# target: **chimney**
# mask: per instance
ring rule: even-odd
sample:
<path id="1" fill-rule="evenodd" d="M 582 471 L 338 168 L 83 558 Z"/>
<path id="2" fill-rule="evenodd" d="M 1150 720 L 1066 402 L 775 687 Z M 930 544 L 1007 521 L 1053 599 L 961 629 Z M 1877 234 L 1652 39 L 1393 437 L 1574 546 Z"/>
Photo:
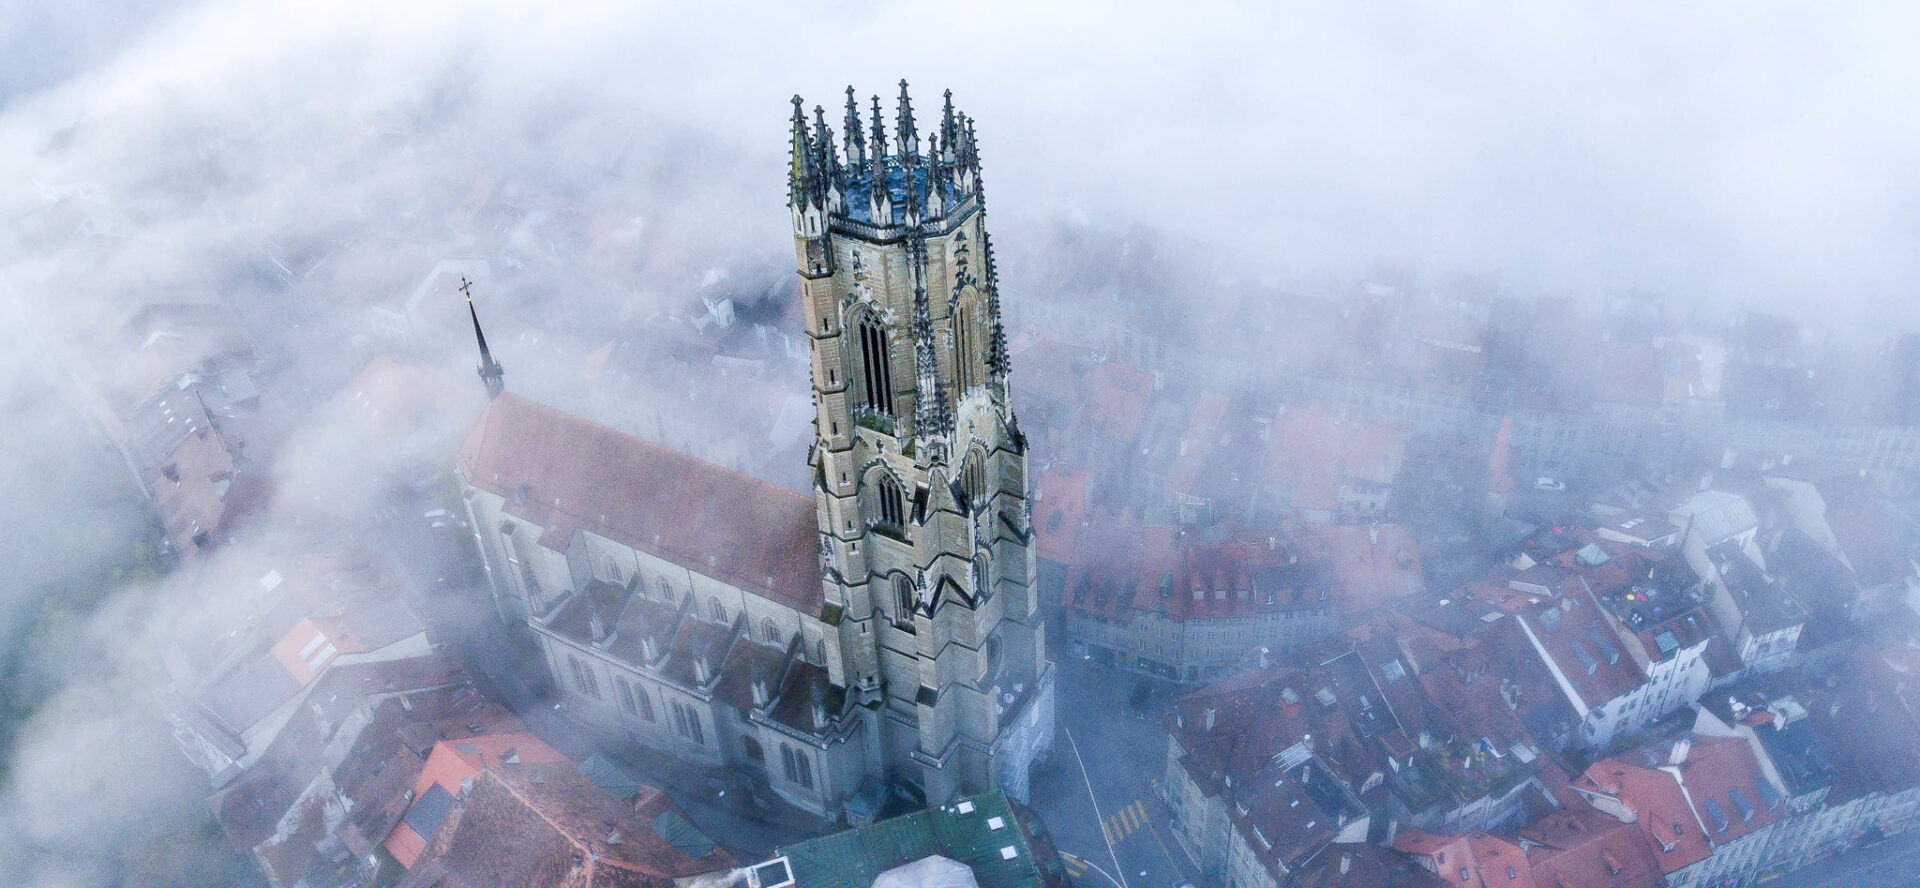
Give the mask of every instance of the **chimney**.
<path id="1" fill-rule="evenodd" d="M 1690 737 L 1683 737 L 1673 742 L 1667 764 L 1677 766 L 1686 762 L 1691 746 Z"/>
<path id="2" fill-rule="evenodd" d="M 1265 646 L 1261 646 L 1258 650 L 1258 659 L 1259 667 L 1264 670 L 1270 668 L 1270 649 Z"/>
<path id="3" fill-rule="evenodd" d="M 1210 707 L 1205 710 L 1205 719 L 1204 726 L 1206 731 L 1212 731 L 1215 725 L 1216 710 Z"/>

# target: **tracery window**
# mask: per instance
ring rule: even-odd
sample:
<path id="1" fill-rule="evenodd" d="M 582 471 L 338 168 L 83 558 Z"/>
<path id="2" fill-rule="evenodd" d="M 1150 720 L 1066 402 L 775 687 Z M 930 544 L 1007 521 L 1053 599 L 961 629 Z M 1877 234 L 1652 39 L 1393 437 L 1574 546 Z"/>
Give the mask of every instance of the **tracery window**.
<path id="1" fill-rule="evenodd" d="M 891 416 L 893 412 L 891 373 L 889 358 L 890 352 L 886 331 L 878 319 L 869 314 L 861 318 L 857 326 L 862 381 L 864 385 L 864 406 L 878 413 Z"/>

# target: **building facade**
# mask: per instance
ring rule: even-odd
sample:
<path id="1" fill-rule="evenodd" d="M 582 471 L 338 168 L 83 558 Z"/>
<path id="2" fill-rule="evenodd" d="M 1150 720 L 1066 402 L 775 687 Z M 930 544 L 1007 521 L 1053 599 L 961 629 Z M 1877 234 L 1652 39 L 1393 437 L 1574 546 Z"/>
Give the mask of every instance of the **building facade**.
<path id="1" fill-rule="evenodd" d="M 850 88 L 840 144 L 817 106 L 811 129 L 796 96 L 792 126 L 790 203 L 817 409 L 812 455 L 825 602 L 839 636 L 845 685 L 859 702 L 879 707 L 887 776 L 933 802 L 998 786 L 1023 799 L 1030 762 L 1052 741 L 1052 679 L 1036 597 L 1025 441 L 1013 413 L 1007 383 L 1009 365 L 972 121 L 954 110 L 950 95 L 923 151 L 905 81 L 901 82 L 891 151 L 876 95 L 868 135 Z"/>
<path id="2" fill-rule="evenodd" d="M 741 769 L 786 800 L 818 814 L 861 820 L 875 813 L 888 788 L 927 804 L 998 788 L 1025 799 L 1029 767 L 1052 743 L 1053 678 L 1035 602 L 1024 440 L 1007 400 L 1008 365 L 971 122 L 947 106 L 923 150 L 903 83 L 891 152 L 875 97 L 870 148 L 849 91 L 845 163 L 819 108 L 810 128 L 796 98 L 790 192 L 817 411 L 811 499 L 512 395 L 498 393 L 462 449 L 459 470 L 502 620 L 525 623 L 544 649 L 555 682 L 584 713 L 624 728 L 635 742 L 703 765 Z"/>

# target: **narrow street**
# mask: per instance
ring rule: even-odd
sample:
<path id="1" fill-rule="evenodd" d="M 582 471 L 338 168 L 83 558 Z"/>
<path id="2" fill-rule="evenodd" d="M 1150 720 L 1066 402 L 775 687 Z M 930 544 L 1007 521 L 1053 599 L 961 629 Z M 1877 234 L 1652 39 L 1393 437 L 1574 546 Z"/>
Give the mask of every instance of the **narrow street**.
<path id="1" fill-rule="evenodd" d="M 1852 849 L 1764 883 L 1770 888 L 1903 888 L 1920 882 L 1920 831 L 1910 831 L 1874 844 Z"/>
<path id="2" fill-rule="evenodd" d="M 1171 888 L 1198 880 L 1196 871 L 1169 829 L 1169 813 L 1157 795 L 1157 784 L 1164 772 L 1166 738 L 1157 718 L 1165 697 L 1157 693 L 1143 712 L 1128 706 L 1135 676 L 1068 656 L 1056 655 L 1060 684 L 1057 708 L 1060 729 L 1052 755 L 1035 773 L 1032 802 L 1068 859 L 1068 872 L 1080 888 L 1111 884 L 1124 888 Z"/>

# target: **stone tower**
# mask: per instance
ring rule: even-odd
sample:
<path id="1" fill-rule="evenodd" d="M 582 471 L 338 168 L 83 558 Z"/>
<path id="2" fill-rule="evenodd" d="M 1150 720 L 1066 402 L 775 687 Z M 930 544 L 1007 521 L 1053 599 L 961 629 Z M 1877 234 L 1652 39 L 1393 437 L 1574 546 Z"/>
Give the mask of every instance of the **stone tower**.
<path id="1" fill-rule="evenodd" d="M 789 194 L 817 412 L 811 453 L 828 621 L 839 633 L 833 678 L 874 715 L 878 766 L 892 784 L 937 805 L 951 796 L 999 787 L 1024 800 L 1031 761 L 1052 743 L 1053 678 L 1036 603 L 1027 471 L 1027 446 L 1009 403 L 1007 350 L 972 120 L 955 112 L 949 92 L 936 129 L 921 137 L 903 80 L 890 133 L 875 95 L 868 124 L 849 86 L 842 134 L 835 136 L 817 105 L 809 123 L 800 97 L 794 97 Z"/>

